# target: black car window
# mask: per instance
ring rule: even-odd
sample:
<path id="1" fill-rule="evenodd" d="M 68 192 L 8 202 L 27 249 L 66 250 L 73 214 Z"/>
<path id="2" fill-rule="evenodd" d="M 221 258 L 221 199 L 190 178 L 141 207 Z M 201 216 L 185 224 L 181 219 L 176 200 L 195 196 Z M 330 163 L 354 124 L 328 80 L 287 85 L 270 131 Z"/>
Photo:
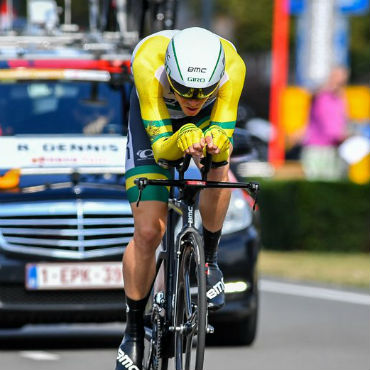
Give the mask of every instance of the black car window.
<path id="1" fill-rule="evenodd" d="M 13 81 L 9 82 L 0 82 L 0 135 L 5 136 L 24 134 L 83 134 L 87 135 L 106 134 L 123 134 L 123 114 L 122 93 L 120 89 L 113 89 L 108 83 L 102 82 L 49 81 L 26 81 L 20 82 Z"/>

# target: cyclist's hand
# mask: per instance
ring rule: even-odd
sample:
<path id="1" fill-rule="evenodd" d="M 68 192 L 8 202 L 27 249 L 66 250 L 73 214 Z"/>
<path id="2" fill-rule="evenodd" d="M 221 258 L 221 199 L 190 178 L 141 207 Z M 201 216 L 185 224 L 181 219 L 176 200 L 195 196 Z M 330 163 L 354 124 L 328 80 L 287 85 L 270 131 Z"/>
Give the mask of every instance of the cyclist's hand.
<path id="1" fill-rule="evenodd" d="M 181 127 L 178 132 L 177 141 L 177 145 L 180 150 L 188 154 L 196 156 L 201 156 L 203 153 L 203 149 L 205 146 L 205 141 L 202 130 L 195 125 L 190 123 Z"/>
<path id="2" fill-rule="evenodd" d="M 207 151 L 211 154 L 218 154 L 226 151 L 229 149 L 230 143 L 229 139 L 226 132 L 221 127 L 214 125 L 212 125 L 206 130 L 204 134 L 206 142 L 207 147 Z"/>
<path id="3" fill-rule="evenodd" d="M 220 126 L 213 125 L 207 129 L 204 134 L 208 153 L 212 154 L 212 160 L 215 162 L 220 162 L 227 161 L 229 157 L 229 152 L 230 142 L 228 137 L 225 131 Z"/>

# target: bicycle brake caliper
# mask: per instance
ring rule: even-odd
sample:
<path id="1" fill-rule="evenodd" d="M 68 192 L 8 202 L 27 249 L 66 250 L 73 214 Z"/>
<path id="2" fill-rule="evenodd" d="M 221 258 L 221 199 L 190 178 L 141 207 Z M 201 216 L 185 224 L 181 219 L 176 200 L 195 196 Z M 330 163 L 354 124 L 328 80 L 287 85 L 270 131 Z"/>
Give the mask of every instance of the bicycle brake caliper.
<path id="1" fill-rule="evenodd" d="M 141 200 L 142 194 L 143 189 L 147 186 L 148 182 L 148 179 L 146 178 L 139 178 L 135 180 L 135 184 L 136 184 L 139 190 L 138 198 L 136 203 L 136 207 L 138 207 Z"/>

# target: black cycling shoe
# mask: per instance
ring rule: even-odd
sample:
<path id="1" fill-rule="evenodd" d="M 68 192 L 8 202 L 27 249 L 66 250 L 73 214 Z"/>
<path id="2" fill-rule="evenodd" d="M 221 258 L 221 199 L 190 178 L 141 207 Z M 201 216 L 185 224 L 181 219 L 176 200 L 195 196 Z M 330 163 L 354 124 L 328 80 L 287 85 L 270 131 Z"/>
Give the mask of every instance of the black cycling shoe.
<path id="1" fill-rule="evenodd" d="M 216 262 L 211 263 L 206 263 L 206 285 L 208 308 L 214 311 L 219 309 L 223 307 L 225 303 L 225 285 L 223 279 L 223 275 Z"/>
<path id="2" fill-rule="evenodd" d="M 142 370 L 142 366 L 144 347 L 144 337 L 140 338 L 134 338 L 126 333 L 123 340 L 119 347 L 116 362 L 116 366 L 115 370 Z"/>

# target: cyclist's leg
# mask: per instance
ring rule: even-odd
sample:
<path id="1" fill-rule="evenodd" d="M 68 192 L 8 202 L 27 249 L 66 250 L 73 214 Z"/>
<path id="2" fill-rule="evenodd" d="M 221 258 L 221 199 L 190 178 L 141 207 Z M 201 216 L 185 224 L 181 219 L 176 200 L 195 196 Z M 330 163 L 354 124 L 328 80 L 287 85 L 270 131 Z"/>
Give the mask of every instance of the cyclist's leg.
<path id="1" fill-rule="evenodd" d="M 229 204 L 231 193 L 231 189 L 208 188 L 210 189 L 204 189 L 200 194 L 199 206 L 204 227 L 211 232 L 216 232 L 222 229 L 223 224 Z M 207 179 L 210 181 L 229 181 L 228 173 L 229 165 L 227 165 L 217 168 L 210 169 Z"/>
<path id="2" fill-rule="evenodd" d="M 125 369 L 125 363 L 132 363 L 140 369 L 142 364 L 144 345 L 144 313 L 148 295 L 155 273 L 155 251 L 160 242 L 165 230 L 167 210 L 167 204 L 159 201 L 142 201 L 137 209 L 135 202 L 131 204 L 134 217 L 134 236 L 127 247 L 124 254 L 123 261 L 123 272 L 127 307 L 126 314 L 126 325 L 125 334 L 119 349 L 117 360 L 117 370 Z"/>
<path id="3" fill-rule="evenodd" d="M 207 269 L 207 294 L 208 304 L 210 309 L 216 309 L 221 308 L 224 304 L 224 288 L 223 275 L 217 264 L 217 251 L 223 224 L 229 204 L 231 193 L 230 189 L 204 189 L 200 194 L 199 207 L 202 218 L 205 258 Z M 209 127 L 213 103 L 204 108 L 194 117 L 188 117 L 177 122 L 173 122 L 174 129 L 189 121 L 195 124 L 204 131 Z M 208 180 L 213 181 L 228 181 L 228 176 L 229 164 L 218 168 L 212 168 L 208 174 Z M 200 166 L 199 160 L 195 162 Z"/>
<path id="4" fill-rule="evenodd" d="M 225 287 L 222 273 L 217 264 L 217 252 L 223 224 L 229 204 L 231 193 L 230 189 L 204 189 L 200 195 L 199 206 L 202 218 L 203 226 L 203 234 L 205 250 L 205 259 L 207 271 L 206 279 L 207 285 L 207 296 L 209 308 L 215 310 L 220 308 L 224 305 L 225 299 L 224 293 Z M 208 180 L 213 181 L 229 181 L 228 174 L 229 164 L 221 167 L 211 169 L 208 175 Z"/>
<path id="5" fill-rule="evenodd" d="M 123 272 L 125 288 L 127 309 L 127 323 L 124 338 L 119 348 L 116 366 L 117 370 L 125 369 L 130 366 L 141 370 L 144 344 L 144 312 L 148 293 L 155 274 L 155 252 L 165 231 L 167 211 L 168 190 L 164 187 L 158 187 L 148 186 L 143 192 L 139 207 L 136 207 L 138 192 L 133 180 L 138 177 L 159 178 L 168 178 L 170 173 L 156 165 L 152 154 L 151 147 L 142 122 L 136 93 L 131 94 L 131 103 L 126 161 L 126 183 L 127 195 L 130 202 L 134 219 L 134 235 L 127 247 L 123 259 Z"/>
<path id="6" fill-rule="evenodd" d="M 167 217 L 167 204 L 159 201 L 141 201 L 139 207 L 136 207 L 136 203 L 131 204 L 134 218 L 134 234 L 125 251 L 123 258 L 123 272 L 126 297 L 136 300 L 144 299 L 148 293 L 154 278 L 155 272 L 155 252 L 162 239 L 165 230 Z"/>
<path id="7" fill-rule="evenodd" d="M 171 175 L 170 171 L 160 167 L 155 163 L 150 141 L 144 127 L 141 116 L 139 102 L 135 89 L 132 90 L 130 104 L 130 112 L 126 158 L 126 188 L 134 219 L 134 235 L 127 247 L 123 259 L 123 271 L 126 296 L 136 300 L 142 299 L 147 295 L 154 276 L 155 268 L 154 258 L 156 249 L 160 242 L 165 230 L 167 215 L 167 206 L 169 191 L 166 187 L 148 186 L 143 190 L 139 207 L 135 206 L 139 195 L 138 189 L 134 183 L 135 178 L 144 177 L 152 179 L 168 179 Z"/>

